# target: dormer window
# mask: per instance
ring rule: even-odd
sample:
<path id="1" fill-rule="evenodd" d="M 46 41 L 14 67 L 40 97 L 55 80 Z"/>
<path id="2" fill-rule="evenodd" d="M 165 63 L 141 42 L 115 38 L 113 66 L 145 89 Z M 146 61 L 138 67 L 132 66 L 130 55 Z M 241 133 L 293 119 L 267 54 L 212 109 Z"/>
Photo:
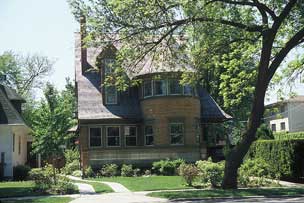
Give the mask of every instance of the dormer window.
<path id="1" fill-rule="evenodd" d="M 108 104 L 117 104 L 117 90 L 115 86 L 107 86 L 106 84 L 105 89 L 105 103 Z M 113 59 L 104 59 L 104 71 L 105 77 L 109 76 L 112 72 L 113 73 L 114 68 L 113 68 L 115 60 Z"/>

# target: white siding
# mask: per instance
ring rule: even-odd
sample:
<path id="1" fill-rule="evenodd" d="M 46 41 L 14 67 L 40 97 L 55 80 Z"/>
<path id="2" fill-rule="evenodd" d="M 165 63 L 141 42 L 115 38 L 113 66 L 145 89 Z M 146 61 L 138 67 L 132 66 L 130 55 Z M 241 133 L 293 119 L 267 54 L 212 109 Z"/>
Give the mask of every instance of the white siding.
<path id="1" fill-rule="evenodd" d="M 27 130 L 25 127 L 19 126 L 20 127 L 14 126 L 13 128 L 13 132 L 15 135 L 15 149 L 13 153 L 13 166 L 19 165 L 23 165 L 26 163 L 27 159 Z M 21 142 L 20 149 L 20 154 L 19 151 L 19 138 Z M 12 134 L 12 138 L 13 140 L 13 136 Z"/>
<path id="2" fill-rule="evenodd" d="M 283 118 L 279 119 L 272 120 L 269 122 L 270 126 L 269 124 L 270 129 L 272 129 L 272 125 L 275 124 L 276 126 L 276 132 L 284 131 L 288 131 L 290 130 L 289 125 L 289 119 L 287 118 Z M 285 123 L 285 130 L 281 129 L 281 123 Z"/>
<path id="3" fill-rule="evenodd" d="M 11 127 L 7 125 L 0 125 L 0 159 L 1 157 L 1 153 L 4 152 L 5 152 L 5 159 L 4 176 L 12 177 L 11 176 L 13 175 L 13 171 L 12 150 L 12 134 Z"/>
<path id="4" fill-rule="evenodd" d="M 289 126 L 290 132 L 304 131 L 304 103 L 296 102 L 292 102 L 294 103 L 289 103 L 288 106 L 289 112 L 288 110 L 289 116 Z"/>

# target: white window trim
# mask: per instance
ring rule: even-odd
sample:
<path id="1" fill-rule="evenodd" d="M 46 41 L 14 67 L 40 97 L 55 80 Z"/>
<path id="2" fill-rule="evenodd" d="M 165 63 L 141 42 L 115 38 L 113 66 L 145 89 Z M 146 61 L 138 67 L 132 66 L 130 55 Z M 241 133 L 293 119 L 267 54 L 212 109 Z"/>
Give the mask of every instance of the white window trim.
<path id="1" fill-rule="evenodd" d="M 88 131 L 89 137 L 89 143 L 88 141 L 89 145 L 89 148 L 101 148 L 103 145 L 103 138 L 102 140 L 103 136 L 102 127 L 95 126 L 97 127 L 91 126 L 93 127 L 89 127 L 88 129 L 89 133 Z M 90 129 L 92 128 L 99 128 L 101 133 L 101 137 L 100 135 L 101 139 L 101 143 L 100 146 L 91 146 L 91 141 L 90 137 L 91 139 L 91 134 Z"/>
<path id="2" fill-rule="evenodd" d="M 144 146 L 151 147 L 149 146 L 154 146 L 155 145 L 154 142 L 155 142 L 154 138 L 154 134 L 153 125 L 144 125 Z M 153 144 L 152 145 L 148 145 L 146 144 L 146 140 L 147 136 L 152 136 L 153 138 Z M 145 129 L 146 126 L 151 126 L 152 128 L 153 133 L 151 134 L 146 134 Z"/>
<path id="3" fill-rule="evenodd" d="M 126 147 L 137 147 L 138 143 L 138 139 L 137 130 L 138 130 L 137 126 L 127 125 L 122 127 L 124 127 L 124 140 L 125 142 L 124 143 Z M 135 127 L 135 136 L 127 136 L 125 133 L 125 128 L 127 127 Z M 131 146 L 127 145 L 126 138 L 128 137 L 135 137 L 136 138 L 136 142 L 135 146 Z"/>
<path id="4" fill-rule="evenodd" d="M 121 147 L 121 137 L 120 126 L 114 125 L 112 126 L 107 126 L 105 127 L 106 131 L 106 147 L 110 148 L 114 148 Z M 108 128 L 109 128 L 112 127 L 118 128 L 119 132 L 119 145 L 117 146 L 109 146 L 108 143 L 108 136 L 109 138 L 108 133 Z M 115 136 L 109 136 L 112 137 L 117 137 Z"/>
<path id="5" fill-rule="evenodd" d="M 112 103 L 107 101 L 107 97 L 108 99 L 106 88 L 108 87 L 105 87 L 105 103 L 108 105 L 114 105 L 118 104 L 118 93 L 116 87 L 115 88 L 115 102 Z"/>
<path id="6" fill-rule="evenodd" d="M 149 80 L 149 81 L 144 81 L 143 86 L 143 98 L 148 98 L 153 97 L 154 90 L 153 85 L 153 80 Z M 145 84 L 149 82 L 150 81 L 151 87 L 151 95 L 147 96 L 145 96 Z"/>
<path id="7" fill-rule="evenodd" d="M 170 141 L 170 145 L 177 146 L 185 145 L 184 144 L 185 142 L 184 138 L 185 140 L 185 136 L 184 123 L 182 122 L 170 122 L 169 125 L 169 129 Z M 180 125 L 182 125 L 182 141 L 184 141 L 180 144 L 173 144 L 172 141 L 172 134 L 178 134 L 176 133 L 171 133 L 171 126 L 172 124 L 177 125 L 175 124 Z M 178 135 L 180 135 L 179 133 Z"/>

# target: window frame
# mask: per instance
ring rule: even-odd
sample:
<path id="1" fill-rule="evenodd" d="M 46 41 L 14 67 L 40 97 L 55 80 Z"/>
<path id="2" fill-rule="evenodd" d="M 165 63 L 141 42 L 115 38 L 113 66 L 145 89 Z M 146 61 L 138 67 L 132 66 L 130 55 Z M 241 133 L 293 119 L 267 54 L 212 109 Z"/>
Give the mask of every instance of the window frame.
<path id="1" fill-rule="evenodd" d="M 271 125 L 271 129 L 274 133 L 275 132 L 277 131 L 276 126 L 275 122 L 274 124 L 273 122 Z"/>
<path id="2" fill-rule="evenodd" d="M 184 122 L 170 122 L 169 125 L 169 129 L 170 141 L 170 145 L 177 146 L 185 145 L 184 144 L 185 142 L 184 138 L 185 140 L 185 128 L 184 124 L 185 126 Z M 179 134 L 180 136 L 180 133 L 172 133 L 171 130 L 171 125 L 182 125 L 182 143 L 172 143 L 172 135 L 175 134 Z"/>
<path id="3" fill-rule="evenodd" d="M 98 148 L 103 147 L 103 136 L 102 127 L 89 127 L 89 143 L 89 148 Z M 92 128 L 99 129 L 100 129 L 100 146 L 91 146 L 91 130 L 90 129 L 94 129 Z"/>
<path id="4" fill-rule="evenodd" d="M 153 125 L 151 124 L 147 124 L 145 125 L 144 126 L 144 146 L 151 147 L 149 146 L 154 146 L 155 145 L 154 140 L 155 142 L 154 137 L 154 132 Z M 147 138 L 149 136 L 153 137 L 153 143 L 150 145 L 148 145 L 146 144 Z M 147 126 L 151 126 L 152 130 L 152 134 L 146 134 L 146 128 Z"/>
<path id="5" fill-rule="evenodd" d="M 280 122 L 280 130 L 282 131 L 286 131 L 286 123 L 284 122 Z M 281 127 L 284 126 L 284 129 Z M 282 126 L 282 124 L 283 124 L 283 125 Z"/>
<path id="6" fill-rule="evenodd" d="M 164 96 L 168 95 L 168 80 L 166 79 L 160 79 L 156 80 L 152 80 L 153 82 L 153 96 Z M 156 82 L 160 82 L 160 81 L 164 82 L 165 88 L 164 94 L 156 94 Z"/>
<path id="7" fill-rule="evenodd" d="M 177 79 L 168 79 L 168 95 L 183 95 L 183 87 L 180 83 L 179 85 L 179 80 Z M 180 93 L 171 93 L 170 83 L 173 81 L 177 81 L 177 83 L 180 87 L 180 91 L 181 89 Z"/>
<path id="8" fill-rule="evenodd" d="M 148 98 L 153 97 L 153 80 L 145 80 L 143 83 L 143 90 L 142 88 L 143 94 L 143 98 Z M 145 85 L 147 84 L 150 83 L 151 87 L 151 95 L 145 96 L 145 91 L 146 93 L 145 89 Z"/>
<path id="9" fill-rule="evenodd" d="M 124 141 L 125 141 L 124 143 L 126 147 L 136 147 L 138 144 L 138 135 L 137 130 L 138 130 L 137 126 L 131 125 L 126 125 L 128 126 L 124 126 Z M 126 135 L 126 127 L 130 127 L 128 128 L 134 127 L 135 129 L 135 136 Z M 127 138 L 129 137 L 135 137 L 136 141 L 136 142 L 134 146 L 132 145 L 127 145 Z"/>
<path id="10" fill-rule="evenodd" d="M 105 86 L 104 91 L 105 89 L 105 104 L 108 105 L 114 105 L 118 104 L 118 93 L 116 87 L 112 86 Z M 107 93 L 107 88 L 115 88 L 115 102 L 108 102 L 108 97 L 109 97 Z"/>
<path id="11" fill-rule="evenodd" d="M 112 125 L 108 126 L 105 126 L 106 136 L 106 147 L 110 148 L 114 148 L 121 147 L 121 133 L 120 126 L 116 125 Z M 115 136 L 109 136 L 108 133 L 108 128 L 118 128 L 118 132 L 119 136 L 118 135 L 119 141 L 119 145 L 117 146 L 109 146 L 108 143 L 108 138 L 111 137 L 117 137 Z"/>

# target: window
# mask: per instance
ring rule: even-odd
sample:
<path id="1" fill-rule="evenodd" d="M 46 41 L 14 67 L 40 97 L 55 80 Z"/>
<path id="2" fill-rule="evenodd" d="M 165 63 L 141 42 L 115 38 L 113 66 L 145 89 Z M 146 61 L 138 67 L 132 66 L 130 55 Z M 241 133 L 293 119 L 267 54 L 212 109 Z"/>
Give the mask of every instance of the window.
<path id="1" fill-rule="evenodd" d="M 166 95 L 167 91 L 167 85 L 166 80 L 155 80 L 154 83 L 154 95 L 158 96 L 161 95 Z"/>
<path id="2" fill-rule="evenodd" d="M 285 122 L 281 122 L 280 125 L 282 131 L 286 129 Z"/>
<path id="3" fill-rule="evenodd" d="M 178 94 L 182 94 L 182 86 L 180 85 L 178 80 L 169 80 L 169 94 L 174 95 Z"/>
<path id="4" fill-rule="evenodd" d="M 106 86 L 105 89 L 106 104 L 117 104 L 117 92 L 116 87 L 112 86 Z"/>
<path id="5" fill-rule="evenodd" d="M 145 145 L 149 146 L 154 145 L 154 142 L 153 129 L 151 125 L 147 125 L 147 127 L 146 125 L 144 130 L 145 136 Z"/>
<path id="6" fill-rule="evenodd" d="M 20 156 L 21 152 L 21 136 L 19 136 L 18 143 L 18 153 Z"/>
<path id="7" fill-rule="evenodd" d="M 185 85 L 184 88 L 184 95 L 193 95 L 193 90 L 192 86 L 188 85 Z"/>
<path id="8" fill-rule="evenodd" d="M 152 81 L 144 81 L 144 90 L 143 88 L 144 92 L 144 98 L 147 97 L 153 96 L 152 95 Z"/>
<path id="9" fill-rule="evenodd" d="M 113 59 L 111 59 L 107 58 L 109 59 L 104 59 L 105 76 L 110 75 L 108 74 L 113 73 L 114 66 L 115 60 Z"/>
<path id="10" fill-rule="evenodd" d="M 13 152 L 15 152 L 15 134 L 13 134 Z"/>
<path id="11" fill-rule="evenodd" d="M 285 106 L 283 105 L 281 106 L 280 107 L 280 113 L 282 113 L 286 111 L 285 108 Z"/>
<path id="12" fill-rule="evenodd" d="M 116 127 L 106 127 L 107 137 L 107 146 L 111 147 L 120 146 L 120 131 L 118 126 Z"/>
<path id="13" fill-rule="evenodd" d="M 90 147 L 98 147 L 102 145 L 102 141 L 101 128 L 90 128 L 90 140 L 89 144 L 90 142 Z"/>
<path id="14" fill-rule="evenodd" d="M 171 144 L 175 145 L 179 145 L 184 143 L 183 128 L 183 123 L 170 123 L 170 130 Z"/>
<path id="15" fill-rule="evenodd" d="M 124 131 L 125 138 L 125 142 L 126 146 L 136 146 L 137 144 L 137 128 L 134 126 L 125 126 Z"/>
<path id="16" fill-rule="evenodd" d="M 274 131 L 275 133 L 276 129 L 276 124 L 272 124 L 271 127 L 272 131 Z"/>

